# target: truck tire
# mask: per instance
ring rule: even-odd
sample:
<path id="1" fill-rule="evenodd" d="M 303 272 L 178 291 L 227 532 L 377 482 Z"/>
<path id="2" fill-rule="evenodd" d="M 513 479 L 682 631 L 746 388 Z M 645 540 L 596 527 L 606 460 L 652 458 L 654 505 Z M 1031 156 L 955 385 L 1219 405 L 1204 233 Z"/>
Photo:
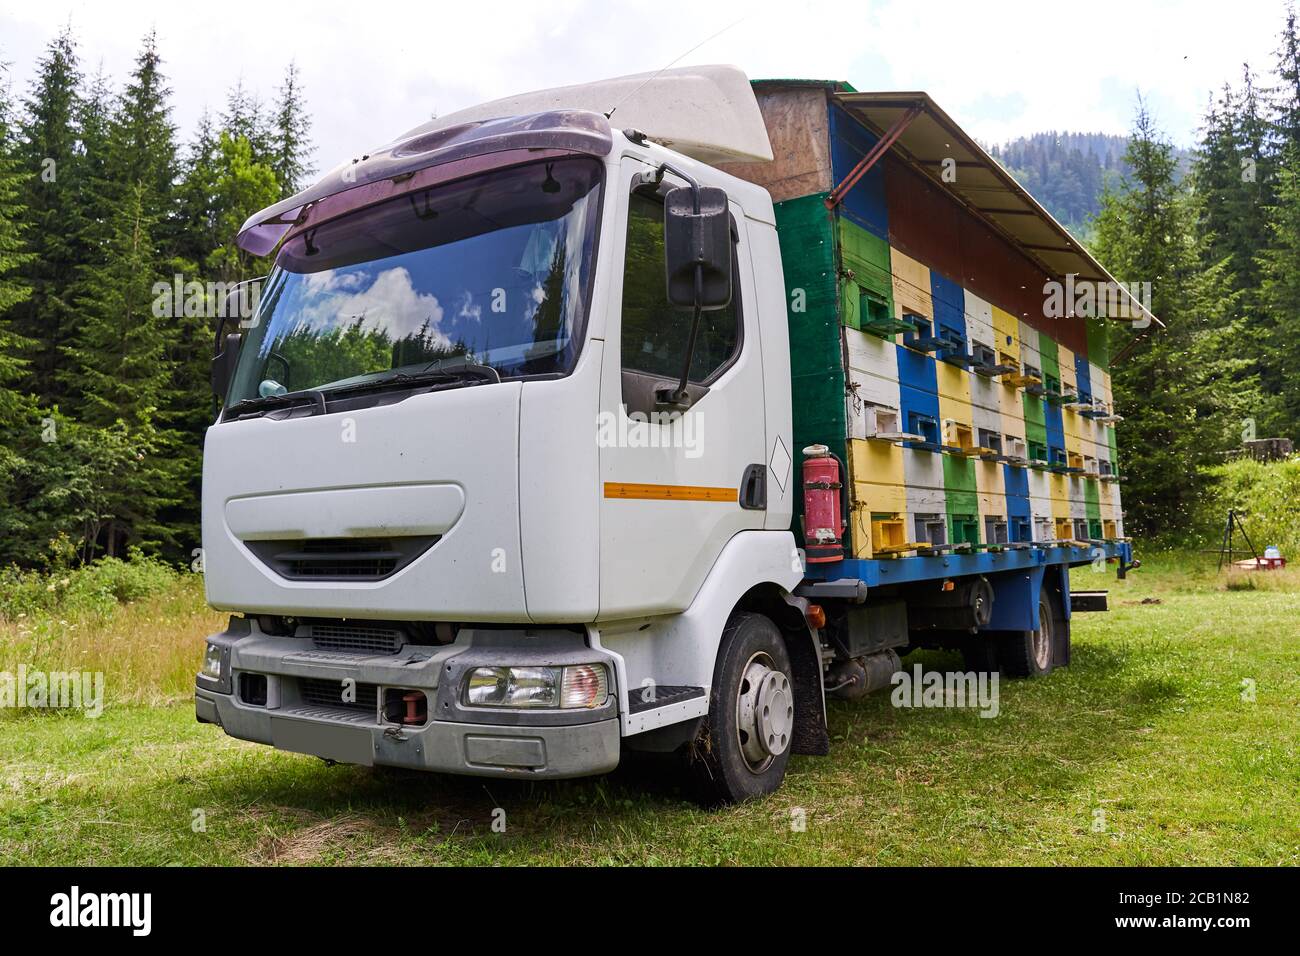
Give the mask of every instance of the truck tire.
<path id="1" fill-rule="evenodd" d="M 791 664 L 780 631 L 770 619 L 758 614 L 738 611 L 729 621 L 722 637 L 711 690 L 709 712 L 688 752 L 689 764 L 701 801 L 712 806 L 736 803 L 770 794 L 781 786 L 790 756 L 793 734 L 794 702 Z"/>
<path id="2" fill-rule="evenodd" d="M 964 666 L 967 671 L 979 673 L 991 673 L 999 670 L 998 642 L 985 633 L 978 633 L 973 635 L 968 635 L 961 646 L 963 657 Z"/>
<path id="3" fill-rule="evenodd" d="M 1043 587 L 1040 591 L 1038 611 L 1039 626 L 1036 630 L 1014 631 L 1004 633 L 1000 639 L 999 656 L 1003 673 L 1010 677 L 1035 677 L 1049 674 L 1057 662 L 1056 619 L 1047 590 Z"/>

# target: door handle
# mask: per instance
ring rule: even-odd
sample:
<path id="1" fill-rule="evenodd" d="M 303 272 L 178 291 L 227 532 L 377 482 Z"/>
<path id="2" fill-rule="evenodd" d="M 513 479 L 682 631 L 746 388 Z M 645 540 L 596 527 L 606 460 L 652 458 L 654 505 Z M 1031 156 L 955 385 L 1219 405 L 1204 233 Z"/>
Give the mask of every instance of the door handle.
<path id="1" fill-rule="evenodd" d="M 741 482 L 739 496 L 739 503 L 743 510 L 766 510 L 767 502 L 767 470 L 765 465 L 757 464 L 750 464 L 744 471 Z"/>

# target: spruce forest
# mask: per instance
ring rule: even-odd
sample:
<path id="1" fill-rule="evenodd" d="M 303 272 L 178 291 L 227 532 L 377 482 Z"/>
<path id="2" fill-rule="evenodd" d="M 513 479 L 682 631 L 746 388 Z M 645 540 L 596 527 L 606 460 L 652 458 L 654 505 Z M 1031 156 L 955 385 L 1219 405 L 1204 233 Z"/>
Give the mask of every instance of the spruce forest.
<path id="1" fill-rule="evenodd" d="M 173 120 L 165 57 L 152 34 L 144 38 L 130 74 L 119 79 L 89 72 L 81 39 L 69 28 L 52 39 L 30 78 L 0 71 L 0 567 L 46 568 L 138 551 L 190 566 L 199 555 L 199 498 L 203 436 L 214 412 L 209 373 L 218 304 L 201 298 L 159 316 L 157 289 L 179 282 L 226 285 L 265 274 L 270 262 L 252 259 L 234 247 L 235 232 L 250 214 L 304 187 L 312 174 L 310 113 L 298 73 L 288 62 L 278 89 L 258 93 L 238 84 L 186 139 Z M 994 151 L 1092 250 L 1119 281 L 1152 283 L 1152 309 L 1166 327 L 1111 333 L 1116 403 L 1125 420 L 1121 460 L 1129 534 L 1177 539 L 1186 532 L 1209 469 L 1248 437 L 1300 437 L 1300 102 L 1300 25 L 1293 9 L 1282 19 L 1273 63 L 1247 64 L 1209 98 L 1193 151 L 1185 156 L 1138 99 L 1128 141 L 1089 143 L 1075 134 L 1043 134 Z"/>

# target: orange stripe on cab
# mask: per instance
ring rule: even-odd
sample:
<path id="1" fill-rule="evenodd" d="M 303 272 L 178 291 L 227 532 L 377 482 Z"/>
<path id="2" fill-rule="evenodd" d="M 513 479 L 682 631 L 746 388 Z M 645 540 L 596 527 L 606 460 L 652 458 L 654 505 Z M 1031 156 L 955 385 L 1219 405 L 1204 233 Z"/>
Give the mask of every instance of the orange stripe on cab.
<path id="1" fill-rule="evenodd" d="M 604 498 L 682 501 L 703 501 L 738 502 L 738 488 L 677 485 L 649 484 L 606 482 L 604 486 Z"/>

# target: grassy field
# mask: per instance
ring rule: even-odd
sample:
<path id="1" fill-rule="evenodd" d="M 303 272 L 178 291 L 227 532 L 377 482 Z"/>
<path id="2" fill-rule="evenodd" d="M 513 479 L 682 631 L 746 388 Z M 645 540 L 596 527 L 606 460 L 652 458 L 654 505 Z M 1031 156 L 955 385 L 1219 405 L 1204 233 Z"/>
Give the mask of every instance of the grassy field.
<path id="1" fill-rule="evenodd" d="M 601 779 L 544 785 L 410 774 L 392 778 L 228 739 L 214 727 L 195 724 L 188 691 L 205 634 L 221 619 L 202 606 L 201 590 L 192 578 L 103 617 L 0 623 L 0 671 L 23 659 L 105 669 L 110 703 L 99 720 L 68 714 L 6 714 L 0 721 L 0 859 L 12 864 L 1065 864 L 1298 864 L 1300 853 L 1300 574 L 1226 580 L 1213 574 L 1213 560 L 1155 559 L 1124 583 L 1076 570 L 1076 588 L 1110 587 L 1112 611 L 1075 618 L 1073 666 L 1044 680 L 1002 683 L 1000 716 L 982 720 L 972 711 L 895 709 L 886 694 L 831 706 L 832 756 L 794 759 L 783 791 L 763 802 L 707 813 L 686 801 L 663 763 L 639 761 Z M 958 655 L 917 655 L 928 668 L 961 669 Z M 505 832 L 492 829 L 495 809 L 504 810 Z"/>

